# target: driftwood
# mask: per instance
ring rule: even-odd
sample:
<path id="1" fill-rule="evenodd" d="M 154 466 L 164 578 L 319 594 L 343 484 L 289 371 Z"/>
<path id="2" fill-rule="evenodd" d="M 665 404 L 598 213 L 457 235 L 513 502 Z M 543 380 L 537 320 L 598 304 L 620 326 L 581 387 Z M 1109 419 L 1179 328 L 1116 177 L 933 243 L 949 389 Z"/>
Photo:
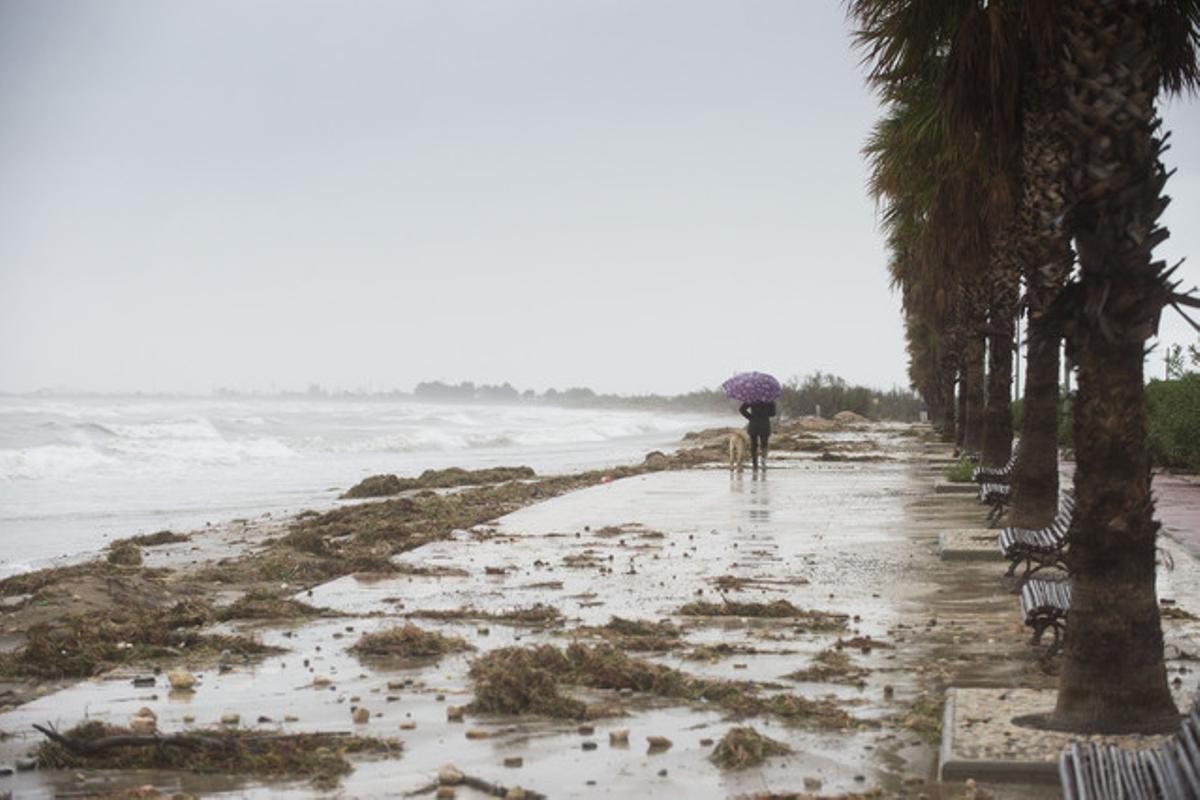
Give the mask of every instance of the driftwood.
<path id="1" fill-rule="evenodd" d="M 93 740 L 81 740 L 64 736 L 56 731 L 53 727 L 34 724 L 34 728 L 52 741 L 74 753 L 90 755 L 121 747 L 160 746 L 170 746 L 186 748 L 210 747 L 220 749 L 227 747 L 227 742 L 214 738 L 192 735 L 119 735 Z"/>
<path id="2" fill-rule="evenodd" d="M 252 748 L 256 744 L 297 738 L 295 734 L 270 735 L 250 735 L 234 740 L 217 738 L 193 734 L 162 735 L 158 734 L 143 735 L 123 734 L 92 740 L 83 740 L 62 735 L 50 725 L 45 726 L 34 724 L 34 728 L 52 741 L 77 754 L 90 755 L 122 747 L 167 746 L 191 749 L 206 747 L 216 749 L 229 749 L 234 745 Z M 319 734 L 334 737 L 349 737 L 350 733 L 343 731 Z"/>
<path id="3" fill-rule="evenodd" d="M 504 798 L 508 795 L 509 787 L 487 781 L 473 776 L 463 775 L 460 785 L 466 786 L 493 797 Z M 435 793 L 441 784 L 435 781 L 427 785 L 415 790 L 406 793 L 405 797 L 416 797 Z M 528 789 L 523 789 L 525 800 L 548 800 L 547 795 Z"/>

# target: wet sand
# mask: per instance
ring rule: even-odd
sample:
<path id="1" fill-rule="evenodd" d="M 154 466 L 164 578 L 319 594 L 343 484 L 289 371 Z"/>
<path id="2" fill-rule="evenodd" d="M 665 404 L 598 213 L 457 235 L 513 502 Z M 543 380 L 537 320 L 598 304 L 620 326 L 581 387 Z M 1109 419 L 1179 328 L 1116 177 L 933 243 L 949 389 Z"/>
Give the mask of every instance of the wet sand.
<path id="1" fill-rule="evenodd" d="M 823 439 L 885 461 L 823 461 L 809 453 L 780 453 L 765 474 L 733 473 L 718 465 L 640 475 L 565 494 L 397 557 L 416 567 L 449 568 L 462 574 L 337 579 L 296 596 L 341 616 L 283 624 L 227 623 L 222 630 L 250 631 L 289 652 L 224 672 L 202 669 L 196 692 L 172 693 L 162 675 L 152 688 L 134 688 L 130 679 L 148 670 L 125 669 L 48 694 L 0 715 L 0 764 L 12 763 L 38 741 L 30 725 L 50 721 L 65 729 L 88 716 L 122 725 L 143 705 L 155 710 L 161 730 L 216 726 L 224 713 L 238 713 L 244 726 L 267 731 L 346 731 L 405 740 L 400 759 L 358 761 L 339 791 L 348 797 L 396 797 L 428 785 L 444 763 L 496 784 L 522 786 L 555 797 L 630 796 L 713 798 L 776 792 L 946 798 L 962 795 L 965 785 L 936 783 L 937 726 L 946 685 L 1053 688 L 1055 678 L 1042 668 L 1018 616 L 1016 600 L 997 563 L 941 562 L 936 555 L 938 531 L 979 525 L 984 512 L 970 497 L 935 495 L 929 458 L 938 454 L 902 426 L 871 426 L 857 431 L 822 434 Z M 581 734 L 579 721 L 467 713 L 462 721 L 449 721 L 447 707 L 468 705 L 474 693 L 467 669 L 479 654 L 503 646 L 597 641 L 582 626 L 601 626 L 614 617 L 675 623 L 682 631 L 681 646 L 664 653 L 635 655 L 698 676 L 762 683 L 764 691 L 834 698 L 857 722 L 833 730 L 765 715 L 736 721 L 722 708 L 621 692 L 569 689 L 578 698 L 620 705 L 625 714 L 591 721 Z M 19 797 L 44 797 L 152 784 L 161 791 L 237 797 L 313 796 L 311 785 L 180 774 L 39 771 L 0 779 L 0 789 Z M 417 661 L 361 659 L 347 651 L 361 634 L 402 624 L 411 617 L 419 627 L 465 638 L 477 651 Z M 847 615 L 846 630 L 812 633 L 793 619 L 682 616 L 680 607 L 695 600 L 769 603 L 783 599 L 802 609 Z M 793 749 L 744 771 L 721 770 L 708 759 L 714 745 L 733 726 L 747 724 Z M 537 603 L 558 608 L 565 621 L 539 625 L 423 618 L 421 612 L 473 608 L 499 613 Z M 843 648 L 857 673 L 804 681 L 785 678 L 842 640 L 867 637 L 874 646 Z M 1049 786 L 993 786 L 994 797 L 1057 797 Z M 201 557 L 214 546 L 198 544 L 158 558 Z M 674 743 L 664 752 L 648 753 L 646 736 L 664 736 Z M 609 730 L 630 729 L 629 745 L 609 745 Z M 369 723 L 354 724 L 351 707 L 369 710 Z M 485 796 L 460 787 L 458 797 Z"/>

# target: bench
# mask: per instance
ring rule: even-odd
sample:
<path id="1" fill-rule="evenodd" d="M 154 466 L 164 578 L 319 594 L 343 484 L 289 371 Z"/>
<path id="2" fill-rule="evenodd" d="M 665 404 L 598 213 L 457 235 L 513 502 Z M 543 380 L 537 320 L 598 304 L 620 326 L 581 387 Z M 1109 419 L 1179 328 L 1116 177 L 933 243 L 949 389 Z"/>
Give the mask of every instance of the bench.
<path id="1" fill-rule="evenodd" d="M 1196 693 L 1190 713 L 1183 720 L 1179 731 L 1156 747 L 1133 752 L 1113 745 L 1104 745 L 1089 741 L 1077 741 L 1061 754 L 1059 760 L 1059 774 L 1065 800 L 1200 800 L 1200 693 Z"/>
<path id="2" fill-rule="evenodd" d="M 1015 446 L 1007 463 L 1001 467 L 994 467 L 980 466 L 975 469 L 972 476 L 972 480 L 977 483 L 1007 483 L 1016 464 L 1018 451 Z"/>
<path id="3" fill-rule="evenodd" d="M 1067 618 L 1071 602 L 1071 583 L 1067 580 L 1030 580 L 1023 585 L 1020 595 L 1020 607 L 1025 625 L 1033 629 L 1032 644 L 1039 645 L 1046 630 L 1052 630 L 1054 639 L 1044 657 L 1051 658 L 1061 649 L 1065 635 Z"/>
<path id="4" fill-rule="evenodd" d="M 1054 566 L 1066 570 L 1065 558 L 1066 538 L 1071 522 L 1074 505 L 1074 494 L 1068 491 L 1063 493 L 1056 516 L 1049 526 L 1037 530 L 1014 527 L 1004 528 L 999 537 L 999 544 L 1004 557 L 1011 562 L 1005 575 L 1013 576 L 1018 565 L 1024 563 L 1025 569 L 1020 579 L 1023 583 L 1034 573 L 1044 568 Z"/>
<path id="5" fill-rule="evenodd" d="M 1010 485 L 1006 483 L 986 482 L 980 485 L 979 498 L 980 503 L 990 506 L 987 518 L 989 525 L 994 527 L 1005 512 L 1011 498 L 1011 492 Z"/>

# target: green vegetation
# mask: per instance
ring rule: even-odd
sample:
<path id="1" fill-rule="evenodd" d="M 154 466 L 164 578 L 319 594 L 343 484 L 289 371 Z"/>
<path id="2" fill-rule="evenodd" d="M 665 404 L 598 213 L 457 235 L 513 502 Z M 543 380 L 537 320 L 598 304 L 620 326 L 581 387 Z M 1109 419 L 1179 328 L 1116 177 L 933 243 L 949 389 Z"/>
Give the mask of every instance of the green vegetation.
<path id="1" fill-rule="evenodd" d="M 1146 389 L 1149 445 L 1152 462 L 1157 466 L 1200 471 L 1200 373 L 1190 373 L 1176 379 L 1150 382 Z"/>
<path id="2" fill-rule="evenodd" d="M 951 482 L 962 483 L 968 483 L 972 481 L 974 472 L 977 466 L 975 462 L 969 459 L 963 458 L 954 464 L 945 468 L 943 473 L 947 480 Z"/>
<path id="3" fill-rule="evenodd" d="M 817 371 L 800 380 L 794 379 L 787 382 L 778 404 L 781 411 L 791 417 L 815 414 L 819 406 L 821 416 L 828 418 L 841 411 L 851 411 L 871 419 L 887 419 L 910 421 L 918 419 L 922 404 L 920 398 L 911 391 L 894 388 L 886 392 L 858 385 L 850 385 L 842 377 Z"/>

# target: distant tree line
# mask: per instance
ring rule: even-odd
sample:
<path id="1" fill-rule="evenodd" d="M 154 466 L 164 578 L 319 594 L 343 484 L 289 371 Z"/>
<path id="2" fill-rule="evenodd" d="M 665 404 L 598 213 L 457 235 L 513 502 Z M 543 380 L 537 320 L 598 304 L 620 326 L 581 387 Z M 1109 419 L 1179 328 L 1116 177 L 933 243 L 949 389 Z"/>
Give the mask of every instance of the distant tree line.
<path id="1" fill-rule="evenodd" d="M 468 381 L 457 384 L 433 381 L 418 384 L 412 393 L 415 399 L 430 402 L 483 403 L 534 403 L 573 408 L 618 408 L 686 412 L 706 412 L 725 413 L 735 411 L 739 403 L 719 390 L 706 389 L 670 396 L 650 394 L 636 395 L 601 394 L 583 386 L 561 390 L 551 388 L 539 394 L 531 390 L 520 391 L 508 383 L 497 385 L 477 384 Z M 819 413 L 827 417 L 846 409 L 870 418 L 908 421 L 917 420 L 923 404 L 914 392 L 897 388 L 885 391 L 849 383 L 838 376 L 817 371 L 802 379 L 796 378 L 786 382 L 778 410 L 788 418 Z"/>

